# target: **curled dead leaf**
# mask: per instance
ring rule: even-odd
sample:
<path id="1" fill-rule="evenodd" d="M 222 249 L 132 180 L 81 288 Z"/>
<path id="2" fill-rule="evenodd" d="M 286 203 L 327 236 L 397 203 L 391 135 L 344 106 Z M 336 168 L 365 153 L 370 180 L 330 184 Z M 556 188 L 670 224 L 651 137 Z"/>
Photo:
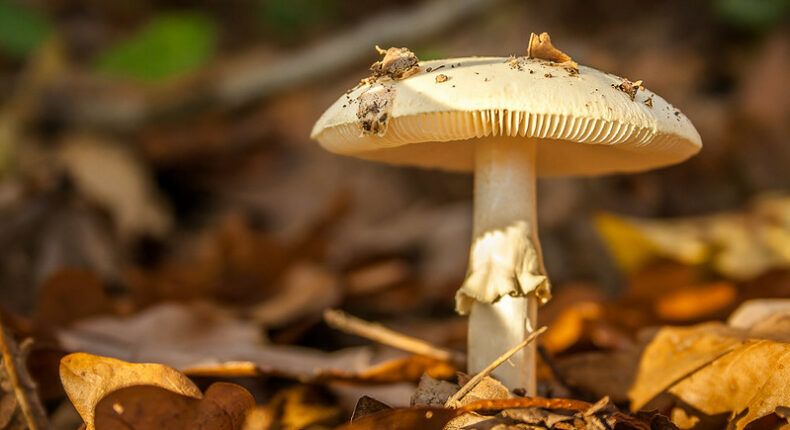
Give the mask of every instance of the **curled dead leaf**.
<path id="1" fill-rule="evenodd" d="M 578 64 L 572 60 L 570 56 L 556 48 L 552 44 L 551 39 L 548 33 L 544 32 L 539 35 L 532 32 L 528 43 L 527 58 L 536 58 L 551 61 L 557 63 L 561 63 L 568 67 L 573 71 L 578 72 Z"/>
<path id="2" fill-rule="evenodd" d="M 137 385 L 119 389 L 106 395 L 96 406 L 95 415 L 95 427 L 101 430 L 125 430 L 132 428 L 139 430 L 174 429 L 195 429 L 202 428 L 214 430 L 240 430 L 244 424 L 247 413 L 256 405 L 252 395 L 242 387 L 234 384 L 218 382 L 211 385 L 200 399 L 176 393 L 163 388 L 150 385 Z"/>
<path id="3" fill-rule="evenodd" d="M 143 385 L 148 385 L 161 388 L 191 398 L 200 399 L 202 394 L 192 381 L 184 375 L 171 367 L 159 364 L 147 363 L 139 364 L 126 362 L 112 358 L 83 353 L 76 353 L 68 355 L 61 360 L 60 369 L 61 380 L 64 388 L 69 398 L 85 422 L 87 430 L 93 430 L 95 410 L 99 402 L 108 394 L 122 388 Z"/>
<path id="4" fill-rule="evenodd" d="M 636 410 L 658 400 L 659 396 L 673 396 L 692 408 L 687 414 L 704 414 L 704 416 L 687 417 L 689 422 L 722 414 L 729 415 L 729 425 L 739 430 L 745 428 L 749 423 L 773 413 L 777 407 L 790 404 L 790 393 L 786 388 L 786 382 L 790 377 L 790 367 L 786 366 L 786 358 L 790 353 L 790 344 L 782 341 L 756 338 L 752 333 L 728 327 L 718 323 L 708 323 L 690 327 L 665 327 L 660 330 L 644 351 L 633 387 L 629 393 L 632 409 Z"/>

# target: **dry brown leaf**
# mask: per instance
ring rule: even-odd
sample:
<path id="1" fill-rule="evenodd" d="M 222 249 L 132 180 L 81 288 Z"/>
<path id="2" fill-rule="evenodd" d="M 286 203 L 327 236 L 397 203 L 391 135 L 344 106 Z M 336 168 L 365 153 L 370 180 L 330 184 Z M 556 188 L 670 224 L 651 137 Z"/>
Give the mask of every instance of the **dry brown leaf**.
<path id="1" fill-rule="evenodd" d="M 66 349 L 82 351 L 129 360 L 166 364 L 191 375 L 223 377 L 263 375 L 276 375 L 300 380 L 321 382 L 340 381 L 379 384 L 407 381 L 417 381 L 423 373 L 439 378 L 451 377 L 457 369 L 447 362 L 420 356 L 411 356 L 398 352 L 385 351 L 376 355 L 370 347 L 349 348 L 331 353 L 295 346 L 267 344 L 258 325 L 252 321 L 240 319 L 223 309 L 204 303 L 180 304 L 171 303 L 152 307 L 127 318 L 109 316 L 86 319 L 58 332 L 58 339 Z"/>
<path id="2" fill-rule="evenodd" d="M 572 61 L 571 57 L 553 46 L 551 39 L 548 33 L 544 32 L 539 35 L 532 32 L 528 43 L 527 58 L 535 58 L 542 59 L 558 63 L 565 63 L 574 70 L 578 70 L 578 64 Z"/>
<path id="3" fill-rule="evenodd" d="M 404 408 L 386 410 L 362 418 L 351 423 L 346 424 L 336 428 L 335 430 L 412 430 L 416 429 L 425 430 L 442 430 L 447 422 L 456 415 L 456 411 L 449 409 L 421 407 L 404 409 Z"/>
<path id="4" fill-rule="evenodd" d="M 729 413 L 731 425 L 740 430 L 750 423 L 774 412 L 778 406 L 790 405 L 790 395 L 786 382 L 790 377 L 790 367 L 786 366 L 786 359 L 790 354 L 790 344 L 776 340 L 757 339 L 746 332 L 715 323 L 709 323 L 690 327 L 663 327 L 644 351 L 635 382 L 629 394 L 634 410 L 641 408 L 660 394 L 665 392 L 674 396 L 707 416 Z"/>
<path id="5" fill-rule="evenodd" d="M 95 417 L 95 425 L 98 430 L 126 430 L 130 428 L 138 430 L 183 429 L 240 430 L 244 424 L 247 413 L 256 405 L 252 395 L 242 387 L 234 384 L 218 382 L 211 385 L 200 399 L 175 393 L 159 387 L 148 385 L 137 385 L 119 389 L 106 395 L 96 406 Z"/>
<path id="6" fill-rule="evenodd" d="M 65 390 L 69 398 L 82 417 L 88 430 L 94 430 L 94 412 L 97 405 L 107 394 L 122 388 L 141 385 L 149 385 L 162 388 L 169 391 L 189 397 L 200 399 L 202 394 L 192 381 L 184 375 L 171 367 L 160 364 L 146 363 L 140 364 L 124 362 L 120 360 L 83 353 L 75 353 L 66 356 L 61 360 L 60 369 L 61 378 Z"/>
<path id="7" fill-rule="evenodd" d="M 111 213 L 120 236 L 127 239 L 142 235 L 160 236 L 168 231 L 172 223 L 172 217 L 169 209 L 157 192 L 150 173 L 128 148 L 117 142 L 109 141 L 96 136 L 80 135 L 67 137 L 60 154 L 60 163 L 73 179 L 78 189 L 89 199 L 102 206 Z"/>
<path id="8" fill-rule="evenodd" d="M 306 315 L 318 315 L 325 309 L 338 305 L 341 298 L 340 282 L 333 272 L 318 264 L 302 262 L 291 265 L 284 275 L 281 290 L 272 297 L 257 305 L 251 310 L 251 315 L 254 320 L 266 327 L 280 327 Z"/>
<path id="9" fill-rule="evenodd" d="M 420 379 L 418 386 L 411 398 L 410 403 L 411 406 L 433 406 L 442 407 L 448 399 L 460 389 L 460 385 L 453 383 L 435 379 L 427 375 L 423 375 Z"/>
<path id="10" fill-rule="evenodd" d="M 621 351 L 577 353 L 556 360 L 555 365 L 564 382 L 571 387 L 596 397 L 610 396 L 614 402 L 623 403 L 628 402 L 628 392 L 634 380 L 639 360 L 640 351 L 635 347 Z"/>
<path id="11" fill-rule="evenodd" d="M 55 327 L 64 327 L 77 320 L 104 313 L 109 313 L 113 311 L 112 303 L 105 290 L 103 283 L 96 273 L 87 270 L 70 268 L 64 268 L 53 273 L 46 279 L 37 292 L 36 315 L 37 321 Z"/>
<path id="12" fill-rule="evenodd" d="M 369 396 L 365 395 L 358 399 L 351 416 L 351 423 L 366 416 L 385 410 L 392 409 L 390 406 Z"/>
<path id="13" fill-rule="evenodd" d="M 43 430 L 48 428 L 47 416 L 41 404 L 37 393 L 35 384 L 29 374 L 25 362 L 25 355 L 20 349 L 13 338 L 0 323 L 0 429 L 15 430 Z"/>

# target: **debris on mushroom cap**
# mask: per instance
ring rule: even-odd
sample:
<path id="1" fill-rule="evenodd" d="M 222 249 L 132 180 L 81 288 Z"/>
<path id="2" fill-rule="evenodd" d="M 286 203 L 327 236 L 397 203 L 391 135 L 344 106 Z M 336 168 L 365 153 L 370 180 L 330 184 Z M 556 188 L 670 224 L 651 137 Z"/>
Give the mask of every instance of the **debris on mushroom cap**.
<path id="1" fill-rule="evenodd" d="M 448 81 L 450 79 L 447 75 L 443 74 L 440 74 L 436 76 L 435 81 L 436 83 L 440 83 Z"/>
<path id="2" fill-rule="evenodd" d="M 392 47 L 386 50 L 384 50 L 376 46 L 376 50 L 385 56 L 381 60 L 376 62 L 371 65 L 370 69 L 373 73 L 373 77 L 380 77 L 387 76 L 395 80 L 404 79 L 418 72 L 420 69 L 418 65 L 419 60 L 417 56 L 407 48 L 398 48 Z"/>
<path id="3" fill-rule="evenodd" d="M 527 53 L 527 58 L 534 58 L 546 60 L 557 63 L 562 64 L 571 75 L 578 73 L 578 64 L 572 60 L 570 56 L 559 50 L 552 45 L 550 37 L 548 33 L 544 32 L 539 35 L 531 32 Z"/>
<path id="4" fill-rule="evenodd" d="M 514 57 L 516 56 L 511 55 L 507 61 L 508 65 L 513 69 L 520 70 L 522 70 L 522 65 L 518 58 Z"/>
<path id="5" fill-rule="evenodd" d="M 357 115 L 360 122 L 362 136 L 372 134 L 381 136 L 385 134 L 387 129 L 388 123 L 391 116 L 390 113 L 392 109 L 395 92 L 389 85 L 379 84 L 371 87 L 358 96 L 359 105 Z"/>
<path id="6" fill-rule="evenodd" d="M 612 84 L 612 87 L 623 92 L 629 96 L 631 100 L 635 99 L 636 92 L 641 89 L 645 89 L 642 86 L 642 80 L 632 82 L 625 78 L 624 77 L 622 82 L 618 84 Z M 651 104 L 647 106 L 652 106 L 652 99 L 650 103 Z"/>
<path id="7" fill-rule="evenodd" d="M 644 102 L 645 105 L 651 108 L 653 107 L 653 95 L 649 96 Z"/>

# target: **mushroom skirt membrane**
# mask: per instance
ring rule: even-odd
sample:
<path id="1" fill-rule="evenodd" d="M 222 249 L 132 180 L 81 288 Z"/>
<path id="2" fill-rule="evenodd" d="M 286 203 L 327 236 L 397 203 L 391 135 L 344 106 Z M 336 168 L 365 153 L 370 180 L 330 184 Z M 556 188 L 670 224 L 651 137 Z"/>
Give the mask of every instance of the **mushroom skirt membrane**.
<path id="1" fill-rule="evenodd" d="M 320 118 L 312 131 L 312 137 L 331 152 L 385 163 L 470 172 L 475 174 L 473 238 L 466 277 L 456 296 L 456 309 L 463 314 L 470 313 L 468 350 L 469 372 L 478 372 L 504 352 L 520 342 L 534 330 L 538 304 L 550 299 L 550 289 L 544 266 L 537 233 L 535 182 L 536 176 L 591 175 L 642 171 L 681 162 L 701 150 L 701 138 L 687 117 L 656 94 L 634 82 L 570 62 L 558 63 L 536 58 L 473 57 L 409 63 L 408 73 L 375 75 L 340 97 Z M 493 373 L 508 386 L 534 392 L 534 348 L 526 348 Z"/>

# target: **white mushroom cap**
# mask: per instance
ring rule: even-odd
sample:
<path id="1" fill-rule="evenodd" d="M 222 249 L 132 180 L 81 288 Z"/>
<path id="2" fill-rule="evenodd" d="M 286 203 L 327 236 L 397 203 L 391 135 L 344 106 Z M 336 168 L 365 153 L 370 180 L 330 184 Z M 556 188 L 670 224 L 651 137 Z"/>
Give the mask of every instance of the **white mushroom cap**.
<path id="1" fill-rule="evenodd" d="M 473 138 L 504 135 L 524 139 L 540 139 L 537 148 L 537 172 L 541 176 L 598 174 L 641 171 L 681 162 L 701 150 L 701 137 L 687 118 L 662 98 L 646 89 L 637 90 L 634 97 L 614 87 L 624 82 L 622 78 L 581 65 L 575 75 L 561 65 L 538 59 L 512 59 L 496 57 L 472 57 L 421 62 L 419 72 L 403 80 L 385 80 L 363 85 L 340 97 L 322 116 L 315 125 L 311 135 L 327 150 L 340 154 L 390 163 L 460 171 L 473 171 Z M 372 132 L 363 133 L 360 115 L 366 120 L 375 122 Z"/>

